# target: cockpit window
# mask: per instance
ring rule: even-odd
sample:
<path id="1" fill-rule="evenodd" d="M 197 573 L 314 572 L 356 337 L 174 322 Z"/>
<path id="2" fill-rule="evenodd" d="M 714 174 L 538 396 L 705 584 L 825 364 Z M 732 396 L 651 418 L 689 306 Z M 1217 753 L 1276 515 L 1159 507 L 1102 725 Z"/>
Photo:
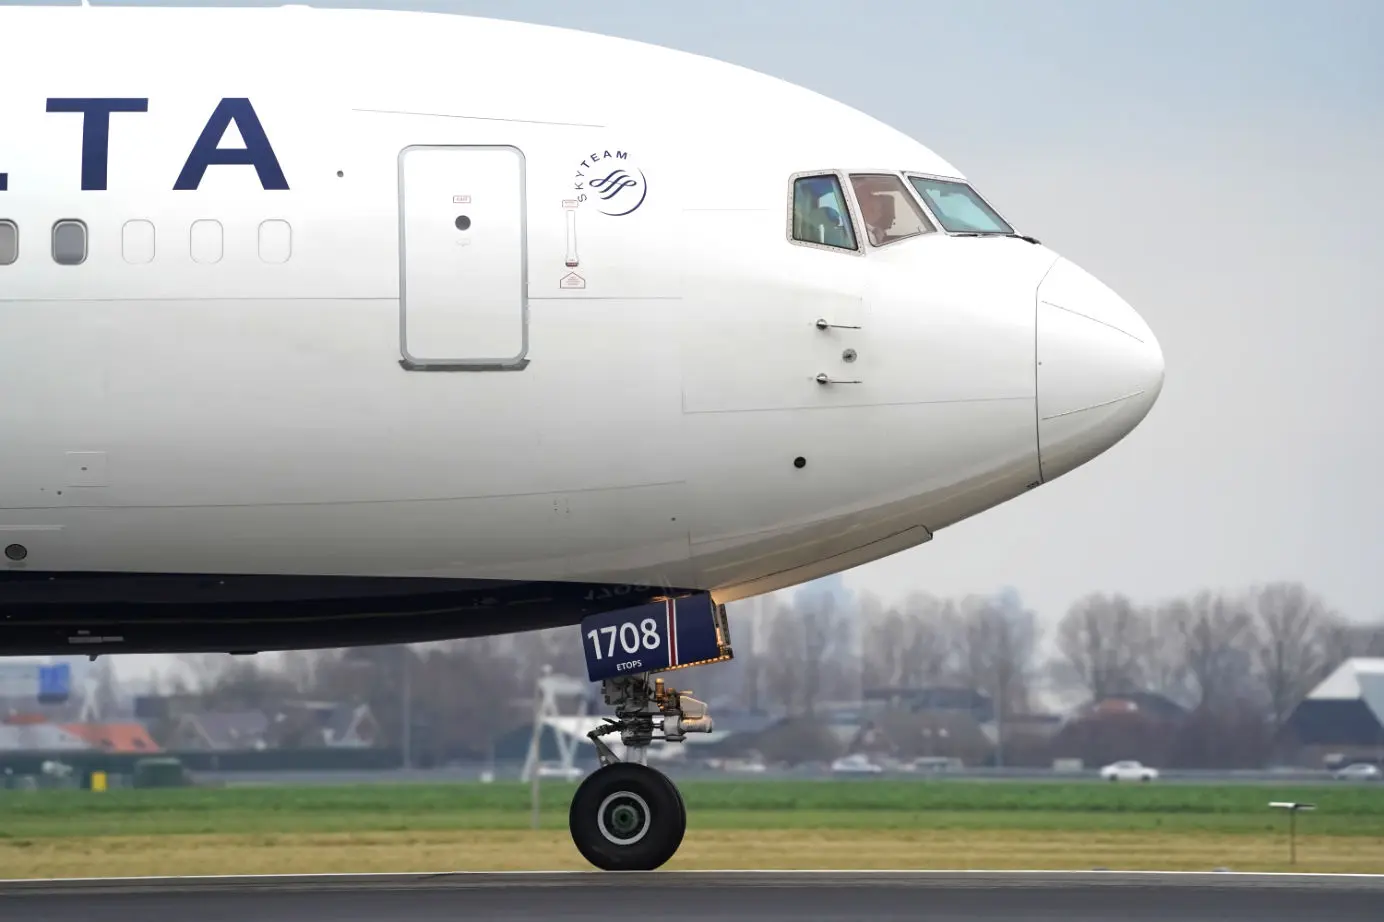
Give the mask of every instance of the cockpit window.
<path id="1" fill-rule="evenodd" d="M 851 182 L 858 200 L 871 244 L 881 246 L 903 239 L 935 231 L 935 228 L 919 208 L 899 177 L 887 174 L 851 174 Z"/>
<path id="2" fill-rule="evenodd" d="M 1014 234 L 1013 229 L 966 183 L 910 175 L 909 180 L 945 229 L 951 233 L 996 234 Z"/>
<path id="3" fill-rule="evenodd" d="M 797 241 L 852 250 L 857 249 L 856 237 L 839 179 L 833 174 L 799 177 L 794 182 L 792 236 Z"/>

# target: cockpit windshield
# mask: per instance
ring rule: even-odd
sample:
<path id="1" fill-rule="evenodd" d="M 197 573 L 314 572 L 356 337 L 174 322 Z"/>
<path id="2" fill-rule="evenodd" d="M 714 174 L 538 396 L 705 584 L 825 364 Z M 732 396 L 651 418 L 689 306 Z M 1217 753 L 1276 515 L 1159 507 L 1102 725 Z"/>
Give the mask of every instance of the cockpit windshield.
<path id="1" fill-rule="evenodd" d="M 852 173 L 850 179 L 862 212 L 870 243 L 876 247 L 935 231 L 930 221 L 926 218 L 897 175 L 885 174 L 860 174 Z"/>
<path id="2" fill-rule="evenodd" d="M 909 175 L 909 180 L 944 228 L 951 233 L 992 234 L 1015 234 L 1014 230 L 966 183 Z"/>

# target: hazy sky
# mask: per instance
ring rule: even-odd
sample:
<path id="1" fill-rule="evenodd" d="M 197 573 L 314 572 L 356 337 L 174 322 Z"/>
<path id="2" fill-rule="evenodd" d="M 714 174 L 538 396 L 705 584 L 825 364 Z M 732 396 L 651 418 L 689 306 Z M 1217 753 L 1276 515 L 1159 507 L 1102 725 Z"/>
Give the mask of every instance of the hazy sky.
<path id="1" fill-rule="evenodd" d="M 1158 0 L 860 0 L 847 4 L 817 0 L 655 2 L 651 0 L 388 2 L 319 4 L 444 10 L 584 29 L 674 47 L 767 72 L 848 103 L 916 137 L 963 170 L 1016 223 L 1111 284 L 1144 314 L 1164 346 L 1168 377 L 1160 400 L 1142 426 L 1112 451 L 1054 483 L 939 534 L 930 544 L 848 573 L 846 585 L 894 596 L 918 587 L 942 594 L 988 592 L 1010 584 L 1049 618 L 1088 590 L 1123 590 L 1139 600 L 1274 579 L 1302 579 L 1352 618 L 1384 617 L 1375 581 L 1384 558 L 1384 412 L 1384 367 L 1370 362 L 1384 354 L 1384 54 L 1384 4 L 1376 0 Z"/>

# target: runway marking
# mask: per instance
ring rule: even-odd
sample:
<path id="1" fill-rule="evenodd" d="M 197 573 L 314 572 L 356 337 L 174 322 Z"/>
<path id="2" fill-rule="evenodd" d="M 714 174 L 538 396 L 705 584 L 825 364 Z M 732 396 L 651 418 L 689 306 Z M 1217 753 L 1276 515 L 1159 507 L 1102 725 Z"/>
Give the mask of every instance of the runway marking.
<path id="1" fill-rule="evenodd" d="M 786 885 L 816 884 L 839 886 L 855 882 L 892 880 L 927 885 L 972 885 L 984 882 L 999 887 L 1045 881 L 1051 885 L 1122 887 L 1144 885 L 1154 881 L 1170 886 L 1245 885 L 1300 885 L 1317 889 L 1339 889 L 1355 884 L 1384 890 L 1384 874 L 1206 871 L 1004 870 L 916 870 L 903 868 L 862 870 L 780 869 L 671 870 L 615 873 L 590 870 L 554 871 L 459 871 L 237 875 L 0 879 L 0 894 L 72 889 L 159 890 L 235 889 L 268 890 L 319 885 L 338 888 L 383 889 L 391 885 L 409 889 L 438 885 L 506 887 L 549 881 L 554 885 L 624 886 L 642 884 L 669 886 L 681 879 L 718 877 L 728 886 L 740 881 L 783 879 Z"/>

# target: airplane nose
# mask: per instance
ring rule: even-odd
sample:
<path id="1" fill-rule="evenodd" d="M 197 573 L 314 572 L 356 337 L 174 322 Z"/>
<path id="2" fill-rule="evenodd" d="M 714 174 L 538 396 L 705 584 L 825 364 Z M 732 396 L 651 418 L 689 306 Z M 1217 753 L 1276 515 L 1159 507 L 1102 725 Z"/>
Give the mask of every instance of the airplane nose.
<path id="1" fill-rule="evenodd" d="M 1058 260 L 1038 287 L 1036 348 L 1037 380 L 1038 445 L 1041 476 L 1046 483 L 1074 469 L 1114 446 L 1144 419 L 1161 393 L 1164 377 L 1164 358 L 1158 341 L 1140 315 L 1114 291 L 1064 257 Z"/>

